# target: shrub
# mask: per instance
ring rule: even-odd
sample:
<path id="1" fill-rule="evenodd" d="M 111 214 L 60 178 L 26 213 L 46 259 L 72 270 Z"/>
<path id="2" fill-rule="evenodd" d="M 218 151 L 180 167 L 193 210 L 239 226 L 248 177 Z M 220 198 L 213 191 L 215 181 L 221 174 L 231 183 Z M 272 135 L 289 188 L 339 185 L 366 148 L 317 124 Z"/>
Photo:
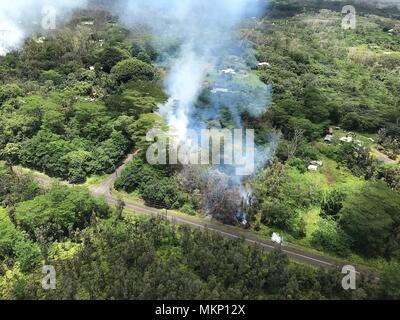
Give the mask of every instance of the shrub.
<path id="1" fill-rule="evenodd" d="M 312 238 L 311 243 L 314 247 L 321 250 L 325 250 L 343 257 L 347 256 L 350 252 L 348 244 L 349 240 L 345 233 L 337 226 L 336 222 L 330 219 L 322 219 L 318 225 L 318 229 L 312 234 Z"/>
<path id="2" fill-rule="evenodd" d="M 340 212 L 339 224 L 350 237 L 353 241 L 353 249 L 364 255 L 373 257 L 380 256 L 390 257 L 391 256 L 400 256 L 398 231 L 400 227 L 400 195 L 395 191 L 390 189 L 382 182 L 369 183 L 359 191 L 349 195 L 344 203 L 343 208 Z"/>
<path id="3" fill-rule="evenodd" d="M 160 180 L 158 179 L 153 179 L 141 187 L 141 191 L 143 198 L 145 202 L 153 206 L 162 208 L 173 209 L 178 209 L 182 206 L 184 202 L 184 198 L 182 193 L 178 185 L 174 180 L 174 178 L 164 178 Z"/>
<path id="4" fill-rule="evenodd" d="M 6 257 L 19 262 L 21 271 L 25 272 L 31 270 L 39 264 L 41 260 L 41 254 L 39 246 L 28 239 L 25 236 L 21 231 L 17 229 L 7 216 L 4 211 L 0 211 L 0 259 L 4 261 Z"/>
<path id="5" fill-rule="evenodd" d="M 386 298 L 390 299 L 394 299 L 396 300 L 400 299 L 400 264 L 398 263 L 393 262 L 388 265 L 385 269 L 382 276 L 382 285 L 384 293 Z"/>
<path id="6" fill-rule="evenodd" d="M 152 80 L 155 78 L 156 74 L 154 67 L 146 63 L 135 58 L 129 58 L 131 59 L 124 60 L 120 62 L 112 68 L 111 73 L 115 80 L 120 83 L 124 83 L 133 80 Z"/>
<path id="7" fill-rule="evenodd" d="M 102 217 L 107 217 L 110 213 L 110 209 L 104 200 L 92 198 L 87 190 L 80 188 L 70 188 L 59 185 L 53 185 L 48 193 L 17 205 L 15 216 L 18 225 L 26 231 L 32 238 L 36 238 L 35 231 L 41 229 L 46 237 L 53 237 L 57 239 L 69 234 L 70 231 L 85 228 L 89 223 L 92 216 Z"/>
<path id="8" fill-rule="evenodd" d="M 102 67 L 105 72 L 110 72 L 113 67 L 118 63 L 129 58 L 129 53 L 119 48 L 113 47 L 107 47 L 101 52 L 100 57 L 100 63 Z"/>
<path id="9" fill-rule="evenodd" d="M 129 163 L 125 169 L 121 172 L 120 176 L 116 179 L 115 184 L 115 188 L 118 190 L 124 190 L 128 192 L 132 192 L 136 190 L 142 190 L 147 183 L 152 180 L 160 180 L 164 175 L 153 167 L 147 164 L 140 158 L 136 158 Z"/>
<path id="10" fill-rule="evenodd" d="M 0 105 L 4 103 L 6 100 L 20 96 L 23 94 L 22 90 L 18 85 L 14 84 L 7 84 L 5 85 L 1 85 L 0 88 Z"/>
<path id="11" fill-rule="evenodd" d="M 53 70 L 49 70 L 47 71 L 43 71 L 41 77 L 42 82 L 49 81 L 49 80 L 53 82 L 54 85 L 58 85 L 62 83 L 63 79 L 63 76 L 57 72 Z"/>
<path id="12" fill-rule="evenodd" d="M 346 198 L 346 194 L 344 191 L 340 190 L 332 190 L 325 196 L 322 202 L 321 207 L 321 212 L 322 216 L 326 217 L 330 216 L 331 217 L 337 217 L 339 213 L 343 206 L 343 204 Z"/>

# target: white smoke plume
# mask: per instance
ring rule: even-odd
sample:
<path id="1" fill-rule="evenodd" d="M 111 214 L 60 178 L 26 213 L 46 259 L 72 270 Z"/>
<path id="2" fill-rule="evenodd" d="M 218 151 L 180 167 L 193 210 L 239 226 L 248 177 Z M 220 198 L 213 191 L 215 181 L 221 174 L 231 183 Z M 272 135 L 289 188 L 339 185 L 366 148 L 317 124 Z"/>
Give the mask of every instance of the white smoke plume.
<path id="1" fill-rule="evenodd" d="M 270 88 L 260 81 L 252 69 L 258 65 L 252 51 L 239 36 L 239 29 L 242 22 L 254 19 L 263 12 L 266 1 L 250 0 L 127 0 L 118 3 L 117 10 L 122 21 L 128 25 L 142 25 L 151 30 L 158 45 L 164 46 L 166 54 L 159 60 L 168 70 L 165 82 L 165 88 L 170 98 L 168 102 L 160 107 L 160 112 L 167 120 L 177 139 L 181 142 L 191 143 L 188 133 L 189 129 L 200 129 L 210 127 L 223 128 L 224 124 L 217 122 L 223 110 L 229 110 L 231 115 L 230 126 L 234 125 L 237 129 L 242 128 L 241 114 L 245 111 L 254 117 L 264 113 L 269 105 Z M 210 182 L 225 175 L 226 188 L 218 188 L 226 195 L 225 190 L 231 190 L 235 196 L 222 198 L 226 199 L 224 206 L 228 207 L 233 219 L 244 215 L 239 205 L 241 196 L 246 200 L 249 192 L 244 187 L 240 178 L 234 174 L 230 168 L 221 167 L 216 170 L 210 170 L 207 175 Z M 264 146 L 256 149 L 256 164 L 264 165 L 271 156 L 271 148 Z M 204 210 L 211 214 L 221 204 L 210 201 L 204 204 Z M 176 50 L 167 50 L 172 47 Z"/>
<path id="2" fill-rule="evenodd" d="M 44 32 L 57 27 L 57 23 L 64 21 L 72 9 L 86 6 L 86 0 L 59 0 L 55 1 L 45 0 L 0 0 L 0 55 L 4 55 L 11 50 L 16 49 L 22 45 L 25 38 L 35 31 L 40 32 Z"/>
<path id="3" fill-rule="evenodd" d="M 260 1 L 252 0 L 162 0 L 126 0 L 119 3 L 119 11 L 121 19 L 127 24 L 139 24 L 147 26 L 152 31 L 158 40 L 165 43 L 179 43 L 180 49 L 174 58 L 167 61 L 167 66 L 169 70 L 166 82 L 166 90 L 170 97 L 168 103 L 160 108 L 160 113 L 167 118 L 171 127 L 177 131 L 178 137 L 182 138 L 186 136 L 194 106 L 202 90 L 206 75 L 214 69 L 217 63 L 224 59 L 231 46 L 232 34 L 237 26 L 246 15 L 257 14 L 260 8 Z M 211 112 L 217 113 L 216 107 Z"/>

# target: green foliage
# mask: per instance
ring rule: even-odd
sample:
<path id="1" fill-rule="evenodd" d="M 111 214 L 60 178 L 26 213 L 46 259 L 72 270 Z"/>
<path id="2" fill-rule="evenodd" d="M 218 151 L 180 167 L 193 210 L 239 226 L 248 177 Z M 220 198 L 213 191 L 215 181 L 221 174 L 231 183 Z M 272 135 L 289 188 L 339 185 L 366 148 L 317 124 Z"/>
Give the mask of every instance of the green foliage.
<path id="1" fill-rule="evenodd" d="M 307 162 L 304 160 L 296 157 L 294 158 L 289 159 L 291 160 L 286 161 L 286 164 L 291 167 L 295 168 L 297 170 L 301 173 L 305 173 L 307 170 Z"/>
<path id="2" fill-rule="evenodd" d="M 151 39 L 139 37 L 140 50 L 132 58 L 126 49 L 131 45 L 130 31 L 115 22 L 100 19 L 101 23 L 96 23 L 93 28 L 62 28 L 40 40 L 34 37 L 27 40 L 21 49 L 0 58 L 0 74 L 3 82 L 0 86 L 0 160 L 6 160 L 9 166 L 19 164 L 42 171 L 51 176 L 56 176 L 74 183 L 84 182 L 87 176 L 95 174 L 99 175 L 112 172 L 134 146 L 134 138 L 138 137 L 132 124 L 136 120 L 143 114 L 155 112 L 157 105 L 167 99 L 159 84 L 155 80 L 157 71 L 151 64 L 157 57 L 156 49 L 151 45 Z M 123 116 L 129 117 L 120 122 Z M 78 18 L 74 23 L 82 21 Z"/>
<path id="3" fill-rule="evenodd" d="M 89 172 L 105 173 L 109 173 L 114 172 L 117 166 L 122 160 L 124 156 L 127 152 L 130 144 L 130 142 L 122 133 L 114 130 L 111 134 L 110 138 L 100 143 L 93 151 L 93 158 L 89 165 Z"/>
<path id="4" fill-rule="evenodd" d="M 23 93 L 22 89 L 17 85 L 15 84 L 6 84 L 4 85 L 0 85 L 0 106 L 6 101 L 9 99 L 13 98 L 17 98 L 17 97 L 22 95 Z"/>
<path id="5" fill-rule="evenodd" d="M 60 85 L 64 78 L 61 74 L 54 70 L 46 70 L 42 72 L 41 79 L 43 81 L 51 81 L 56 85 Z"/>
<path id="6" fill-rule="evenodd" d="M 57 135 L 45 130 L 37 132 L 39 133 L 31 139 L 26 141 L 22 144 L 20 158 L 21 156 L 22 164 L 36 168 L 46 173 L 54 175 L 64 176 L 63 173 L 66 169 L 64 165 L 59 161 L 64 155 L 69 153 L 72 149 L 71 144 Z"/>
<path id="7" fill-rule="evenodd" d="M 153 142 L 147 140 L 147 134 L 153 129 L 160 130 L 166 132 L 168 129 L 166 122 L 160 115 L 152 113 L 146 114 L 141 115 L 139 119 L 133 123 L 130 127 L 131 135 L 132 133 L 132 138 L 136 145 L 138 149 L 142 150 L 146 150 Z"/>
<path id="8" fill-rule="evenodd" d="M 269 225 L 275 225 L 282 228 L 289 229 L 288 222 L 292 213 L 283 201 L 282 189 L 287 177 L 285 166 L 275 161 L 271 167 L 263 171 L 257 179 L 253 182 L 254 198 L 254 205 L 261 211 L 263 223 Z"/>
<path id="9" fill-rule="evenodd" d="M 11 222 L 9 218 L 6 213 L 6 209 L 0 208 L 0 221 L 1 219 L 0 228 L 0 255 L 3 259 L 7 256 L 11 256 L 11 255 L 15 254 L 15 246 L 17 242 L 23 240 L 23 236 L 15 227 Z"/>
<path id="10" fill-rule="evenodd" d="M 151 65 L 139 60 L 135 58 L 131 58 L 122 61 L 116 64 L 111 70 L 111 74 L 115 79 L 119 83 L 125 83 L 131 81 L 131 80 L 138 81 L 142 80 L 147 81 L 151 81 L 155 79 L 156 75 L 155 69 Z"/>
<path id="11" fill-rule="evenodd" d="M 19 202 L 30 200 L 39 195 L 42 191 L 38 184 L 34 181 L 32 177 L 28 175 L 17 175 L 8 171 L 0 166 L 0 204 L 3 204 L 5 206 L 12 206 Z"/>
<path id="12" fill-rule="evenodd" d="M 150 81 L 134 81 L 126 84 L 125 83 L 123 92 L 119 94 L 113 95 L 107 99 L 106 104 L 111 112 L 123 113 L 132 116 L 136 119 L 142 114 L 150 113 L 156 110 L 157 105 L 165 101 L 166 97 L 158 83 Z"/>
<path id="13" fill-rule="evenodd" d="M 81 101 L 74 101 L 63 106 L 58 105 L 55 99 L 47 99 L 36 96 L 30 96 L 17 101 L 18 108 L 13 107 L 4 111 L 4 118 L 0 120 L 0 130 L 3 134 L 0 138 L 0 157 L 10 164 L 21 163 L 26 166 L 45 172 L 49 175 L 64 178 L 75 183 L 83 182 L 88 175 L 106 173 L 111 172 L 123 158 L 132 145 L 132 133 L 115 131 L 113 127 L 117 120 L 107 114 L 107 108 L 102 104 L 97 102 Z"/>
<path id="14" fill-rule="evenodd" d="M 337 189 L 334 189 L 329 192 L 323 199 L 322 203 L 321 204 L 321 215 L 326 218 L 329 217 L 333 217 L 331 218 L 337 219 L 339 213 L 342 208 L 347 195 L 346 191 Z"/>
<path id="15" fill-rule="evenodd" d="M 115 182 L 116 189 L 120 190 L 124 190 L 128 192 L 132 192 L 137 189 L 143 189 L 148 182 L 152 180 L 158 181 L 164 176 L 164 172 L 156 169 L 155 167 L 145 163 L 143 159 L 137 157 L 132 161 L 131 161 L 121 173 Z"/>
<path id="16" fill-rule="evenodd" d="M 362 254 L 368 256 L 383 256 L 388 258 L 392 256 L 399 257 L 399 239 L 398 234 L 400 226 L 400 195 L 396 192 L 390 189 L 383 182 L 373 182 L 366 185 L 360 190 L 348 196 L 340 213 L 339 225 L 352 239 L 353 249 Z"/>
<path id="17" fill-rule="evenodd" d="M 0 207 L 0 259 L 4 261 L 11 258 L 11 261 L 18 262 L 21 269 L 24 272 L 30 271 L 37 267 L 41 261 L 41 254 L 39 246 L 35 243 L 26 238 L 24 234 L 14 226 L 10 220 L 6 215 L 4 210 Z"/>
<path id="18" fill-rule="evenodd" d="M 38 244 L 28 240 L 26 241 L 18 241 L 15 245 L 15 251 L 16 259 L 20 266 L 21 272 L 25 272 L 33 270 L 39 266 L 42 260 L 41 250 Z"/>
<path id="19" fill-rule="evenodd" d="M 275 226 L 295 233 L 299 233 L 299 218 L 296 212 L 300 209 L 304 209 L 320 203 L 324 189 L 324 181 L 321 175 L 310 173 L 302 173 L 294 169 L 289 168 L 276 161 L 271 167 L 263 171 L 257 179 L 252 184 L 254 192 L 254 199 L 256 208 L 261 212 L 261 221 L 270 226 Z M 303 234 L 300 227 L 300 234 Z"/>
<path id="20" fill-rule="evenodd" d="M 99 32 L 100 39 L 105 39 L 107 42 L 109 46 L 115 46 L 123 42 L 129 34 L 129 30 L 124 27 L 120 24 L 113 22 L 109 22 L 111 23 L 106 24 L 105 28 Z"/>
<path id="21" fill-rule="evenodd" d="M 140 187 L 142 196 L 146 203 L 153 206 L 158 207 L 170 209 L 179 209 L 184 204 L 185 198 L 178 183 L 172 178 L 164 178 L 160 180 L 156 179 L 152 179 L 147 183 Z"/>
<path id="22" fill-rule="evenodd" d="M 158 55 L 157 49 L 152 45 L 150 39 L 145 39 L 147 40 L 141 43 L 139 42 L 135 42 L 132 46 L 131 51 L 131 55 L 145 62 L 150 63 L 156 60 Z"/>
<path id="23" fill-rule="evenodd" d="M 313 233 L 311 243 L 315 248 L 338 255 L 339 256 L 346 257 L 350 252 L 349 239 L 347 235 L 339 228 L 335 221 L 328 219 L 321 219 L 318 225 L 318 229 Z"/>
<path id="24" fill-rule="evenodd" d="M 70 124 L 72 131 L 77 131 L 78 135 L 86 138 L 93 141 L 101 141 L 108 137 L 112 130 L 112 122 L 109 115 L 107 115 L 107 111 L 104 105 L 100 103 L 96 103 L 83 101 L 80 101 L 73 105 L 73 114 L 71 117 L 71 124 Z"/>
<path id="25" fill-rule="evenodd" d="M 118 63 L 123 60 L 125 60 L 129 58 L 130 57 L 128 52 L 119 48 L 113 47 L 107 47 L 101 52 L 100 56 L 100 60 L 99 60 L 102 67 L 105 72 L 110 72 L 113 67 Z"/>
<path id="26" fill-rule="evenodd" d="M 83 182 L 88 175 L 112 173 L 132 147 L 139 151 L 136 157 L 122 172 L 115 183 L 116 189 L 139 194 L 150 205 L 165 208 L 180 208 L 191 215 L 206 204 L 212 204 L 207 212 L 225 222 L 232 223 L 232 212 L 239 210 L 240 195 L 227 184 L 209 179 L 201 170 L 194 172 L 193 177 L 177 178 L 175 168 L 149 165 L 143 159 L 149 143 L 144 136 L 154 127 L 166 129 L 166 123 L 153 111 L 167 99 L 158 82 L 158 72 L 151 64 L 159 54 L 148 37 L 131 32 L 108 18 L 109 23 L 97 24 L 92 28 L 64 28 L 47 35 L 46 40 L 28 39 L 21 49 L 0 58 L 0 159 L 6 161 L 7 167 L 0 167 L 0 201 L 8 210 L 0 209 L 0 298 L 119 299 L 308 299 L 377 297 L 380 291 L 368 283 L 355 293 L 345 293 L 340 287 L 340 274 L 290 264 L 287 256 L 278 251 L 268 255 L 257 247 L 249 247 L 240 240 L 228 240 L 211 233 L 175 227 L 162 220 L 134 218 L 132 225 L 123 213 L 123 204 L 119 202 L 115 217 L 105 221 L 97 219 L 110 216 L 110 210 L 103 200 L 93 199 L 86 190 L 53 185 L 46 194 L 30 176 L 14 174 L 10 169 L 17 163 L 77 183 Z M 343 1 L 280 1 L 272 1 L 269 13 L 274 16 L 294 16 L 287 19 L 266 20 L 246 35 L 255 44 L 258 60 L 269 62 L 245 80 L 253 85 L 258 75 L 273 88 L 273 102 L 266 116 L 256 118 L 244 113 L 241 117 L 247 126 L 256 128 L 258 142 L 268 141 L 268 121 L 282 130 L 286 139 L 279 145 L 277 156 L 284 164 L 275 162 L 248 184 L 254 192 L 249 222 L 258 221 L 254 228 L 262 232 L 262 224 L 287 231 L 295 238 L 304 238 L 309 229 L 308 213 L 321 211 L 322 216 L 310 237 L 301 240 L 316 248 L 336 255 L 347 256 L 351 249 L 368 257 L 400 258 L 399 166 L 379 166 L 370 155 L 370 150 L 353 144 L 333 145 L 319 150 L 356 176 L 371 180 L 382 178 L 393 190 L 381 183 L 369 182 L 354 194 L 336 186 L 330 167 L 315 173 L 305 171 L 309 161 L 321 159 L 314 142 L 321 139 L 329 126 L 338 125 L 348 130 L 374 133 L 383 128 L 377 142 L 393 160 L 398 155 L 400 95 L 398 77 L 400 42 L 398 30 L 389 36 L 388 31 L 396 27 L 397 20 L 372 15 L 359 16 L 357 30 L 346 32 L 340 29 L 341 14 L 325 11 L 317 12 L 321 7 L 340 10 Z M 61 270 L 56 292 L 40 292 L 40 263 L 49 259 Z M 386 298 L 397 299 L 399 295 L 398 263 L 392 262 L 382 276 L 383 292 Z M 229 128 L 233 116 L 229 109 L 223 108 L 216 121 Z M 381 8 L 372 12 L 393 16 L 398 11 Z M 55 248 L 73 246 L 67 254 L 61 254 Z M 365 1 L 356 7 L 363 12 L 368 6 Z M 202 95 L 199 102 L 206 104 L 209 97 Z M 238 90 L 241 96 L 252 94 Z M 332 189 L 326 194 L 327 182 Z M 190 194 L 183 193 L 181 184 Z"/>
<path id="27" fill-rule="evenodd" d="M 369 147 L 360 146 L 354 142 L 352 143 L 345 143 L 341 145 L 336 149 L 335 160 L 340 164 L 350 169 L 351 172 L 356 176 L 363 177 L 366 179 L 371 179 L 374 175 L 377 169 L 378 163 L 375 159 L 371 156 Z"/>
<path id="28" fill-rule="evenodd" d="M 293 206 L 296 206 L 302 208 L 306 208 L 311 206 L 320 204 L 324 190 L 325 186 L 325 181 L 322 175 L 309 172 L 302 174 L 296 170 L 288 170 L 288 179 L 283 188 L 285 198 L 289 199 L 293 202 Z"/>
<path id="29" fill-rule="evenodd" d="M 150 206 L 170 209 L 175 208 L 175 209 L 179 208 L 183 205 L 185 197 L 179 185 L 174 177 L 168 175 L 168 169 L 161 166 L 157 167 L 147 164 L 140 156 L 133 159 L 121 173 L 115 182 L 115 188 L 119 190 L 124 190 L 128 192 L 138 191 L 142 196 L 146 203 Z"/>
<path id="30" fill-rule="evenodd" d="M 258 61 L 269 62 L 268 66 L 260 67 L 258 71 L 261 79 L 271 84 L 274 92 L 274 102 L 269 112 L 272 122 L 282 130 L 286 138 L 290 137 L 293 128 L 298 127 L 305 130 L 305 137 L 311 140 L 321 137 L 329 125 L 334 124 L 339 125 L 348 130 L 376 133 L 380 128 L 395 125 L 398 112 L 399 98 L 398 75 L 394 69 L 398 61 L 399 41 L 400 33 L 389 35 L 387 27 L 381 24 L 390 25 L 390 29 L 394 28 L 398 20 L 369 15 L 366 17 L 358 16 L 356 32 L 346 32 L 341 29 L 340 1 L 308 1 L 305 5 L 302 0 L 293 5 L 288 1 L 276 1 L 271 7 L 283 9 L 282 15 L 293 11 L 302 14 L 285 19 L 271 19 L 265 18 L 264 23 L 272 27 L 265 28 L 257 27 L 251 30 L 249 37 L 257 43 Z M 334 6 L 334 11 L 302 11 L 307 7 L 329 8 Z M 361 4 L 357 3 L 356 7 L 359 12 Z"/>
<path id="31" fill-rule="evenodd" d="M 397 159 L 397 158 L 400 154 L 400 132 L 399 128 L 393 129 L 395 128 L 389 128 L 389 130 L 385 129 L 381 129 L 378 133 L 378 143 L 383 149 L 385 153 L 386 154 L 391 158 L 395 160 Z"/>
<path id="32" fill-rule="evenodd" d="M 394 190 L 400 191 L 400 163 L 399 165 L 392 167 L 381 167 L 379 172 L 377 177 L 382 179 Z"/>
<path id="33" fill-rule="evenodd" d="M 109 207 L 104 200 L 92 198 L 87 190 L 76 187 L 70 188 L 59 185 L 53 185 L 47 193 L 25 202 L 19 203 L 16 207 L 15 217 L 18 225 L 30 235 L 32 239 L 36 239 L 36 232 L 42 229 L 47 238 L 53 237 L 59 239 L 70 234 L 73 230 L 86 228 L 92 218 L 97 217 L 102 218 L 107 217 L 110 213 Z"/>
<path id="34" fill-rule="evenodd" d="M 208 231 L 193 230 L 187 227 L 177 227 L 162 219 L 136 219 L 133 223 L 114 218 L 101 222 L 83 233 L 84 243 L 73 256 L 67 259 L 56 259 L 50 262 L 57 270 L 57 289 L 44 292 L 32 285 L 23 285 L 19 292 L 21 297 L 52 299 L 109 299 L 126 300 L 149 299 L 239 299 L 310 299 L 345 298 L 346 296 L 340 285 L 340 274 L 292 264 L 283 252 L 277 250 L 268 254 L 259 247 L 246 245 L 241 239 L 232 240 Z M 9 280 L 10 287 L 14 288 L 15 284 Z"/>
<path id="35" fill-rule="evenodd" d="M 386 299 L 400 300 L 400 267 L 399 263 L 392 262 L 385 269 L 382 276 L 382 285 Z"/>

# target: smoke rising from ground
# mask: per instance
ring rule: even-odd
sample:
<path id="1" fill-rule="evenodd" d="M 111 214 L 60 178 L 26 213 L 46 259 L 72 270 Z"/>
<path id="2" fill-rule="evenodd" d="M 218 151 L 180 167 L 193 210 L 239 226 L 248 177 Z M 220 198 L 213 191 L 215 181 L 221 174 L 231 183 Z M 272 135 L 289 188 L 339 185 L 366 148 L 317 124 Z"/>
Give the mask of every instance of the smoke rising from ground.
<path id="1" fill-rule="evenodd" d="M 230 126 L 238 129 L 243 127 L 241 115 L 244 111 L 256 117 L 264 113 L 269 105 L 270 89 L 260 81 L 253 71 L 257 63 L 251 48 L 240 38 L 238 28 L 243 21 L 261 12 L 264 1 L 250 0 L 123 0 L 107 2 L 119 16 L 122 22 L 129 26 L 142 25 L 151 31 L 162 54 L 158 62 L 168 70 L 165 82 L 165 89 L 170 98 L 166 104 L 161 106 L 159 112 L 164 116 L 175 131 L 178 138 L 184 140 L 188 129 L 219 128 Z M 71 9 L 86 6 L 86 1 L 72 0 L 62 0 L 55 2 L 47 0 L 15 0 L 11 6 L 0 0 L 0 19 L 4 24 L 4 29 L 11 30 L 4 39 L 4 44 L 0 46 L 0 55 L 22 44 L 25 37 L 32 32 L 31 22 L 35 21 L 39 28 L 44 15 L 43 8 L 47 5 L 55 7 L 59 15 L 56 21 L 62 20 Z M 237 208 L 237 194 L 245 194 L 239 178 L 226 172 L 226 176 L 233 179 L 228 183 L 216 170 L 209 170 L 210 187 L 204 192 L 216 195 L 203 205 L 207 211 L 212 213 L 216 207 Z M 255 152 L 259 156 L 256 163 L 265 163 L 270 157 L 270 149 L 261 147 Z M 226 188 L 211 188 L 220 184 L 227 184 Z M 225 203 L 220 203 L 215 199 L 226 199 Z M 237 191 L 227 191 L 237 186 Z M 216 193 L 217 191 L 223 193 L 220 198 Z"/>
<path id="2" fill-rule="evenodd" d="M 72 9 L 86 6 L 86 0 L 59 0 L 55 1 L 45 0 L 14 0 L 10 1 L 0 0 L 0 55 L 4 55 L 11 50 L 15 49 L 22 45 L 25 38 L 35 31 L 42 32 L 49 31 L 42 28 L 42 21 L 47 22 L 47 27 L 52 27 L 49 22 L 55 21 L 55 27 L 57 27 L 57 22 L 59 23 L 65 19 Z"/>
<path id="3" fill-rule="evenodd" d="M 188 0 L 158 0 L 152 1 L 140 0 L 119 2 L 119 10 L 122 20 L 127 24 L 141 24 L 147 26 L 153 33 L 158 40 L 167 46 L 173 43 L 179 44 L 179 49 L 173 58 L 168 57 L 163 61 L 169 71 L 165 86 L 170 98 L 167 104 L 160 108 L 160 113 L 168 119 L 170 125 L 177 131 L 177 136 L 183 139 L 186 135 L 186 131 L 191 124 L 192 115 L 197 101 L 204 88 L 203 84 L 208 74 L 224 62 L 225 58 L 232 52 L 232 33 L 245 16 L 256 15 L 260 8 L 258 1 L 250 0 L 206 0 L 202 1 Z M 217 113 L 218 105 L 213 103 L 212 108 L 207 110 L 210 117 Z M 235 48 L 240 56 L 239 48 Z"/>
<path id="4" fill-rule="evenodd" d="M 223 128 L 229 123 L 229 127 L 243 128 L 241 116 L 244 111 L 253 116 L 260 116 L 265 112 L 269 104 L 270 90 L 252 71 L 258 65 L 251 48 L 240 38 L 238 30 L 241 23 L 246 19 L 258 16 L 262 11 L 265 1 L 249 0 L 152 0 L 125 0 L 115 6 L 122 21 L 127 25 L 142 25 L 147 27 L 153 34 L 158 46 L 165 46 L 163 52 L 168 52 L 158 62 L 168 70 L 165 85 L 169 98 L 168 102 L 160 107 L 159 111 L 167 120 L 177 139 L 189 143 L 188 129 Z M 240 215 L 239 205 L 241 196 L 247 197 L 240 178 L 228 169 L 221 167 L 216 169 L 208 170 L 208 180 L 212 182 L 201 189 L 205 199 L 203 209 L 210 214 L 221 211 L 221 207 L 229 208 L 233 218 Z M 258 147 L 256 151 L 256 164 L 263 165 L 271 157 L 271 147 Z M 221 119 L 226 119 L 226 124 Z M 174 48 L 171 53 L 170 47 Z"/>

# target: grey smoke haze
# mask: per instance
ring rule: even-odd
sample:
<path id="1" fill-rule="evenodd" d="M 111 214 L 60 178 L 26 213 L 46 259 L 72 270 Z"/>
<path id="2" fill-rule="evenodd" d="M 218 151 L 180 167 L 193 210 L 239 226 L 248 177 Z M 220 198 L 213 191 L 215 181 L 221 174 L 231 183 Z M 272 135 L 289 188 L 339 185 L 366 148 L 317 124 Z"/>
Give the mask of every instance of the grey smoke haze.
<path id="1" fill-rule="evenodd" d="M 65 19 L 72 9 L 86 6 L 86 0 L 59 0 L 55 1 L 45 0 L 0 0 L 0 55 L 3 55 L 10 50 L 17 48 L 22 44 L 25 38 L 35 31 L 44 31 L 46 30 L 40 30 L 42 19 L 46 19 L 49 14 L 55 13 L 55 20 L 56 24 Z"/>
<path id="2" fill-rule="evenodd" d="M 189 142 L 188 129 L 199 129 L 207 127 L 224 127 L 215 120 L 221 118 L 221 112 L 229 111 L 230 115 L 229 123 L 236 128 L 242 128 L 241 113 L 245 111 L 254 116 L 258 116 L 264 113 L 269 105 L 270 89 L 251 71 L 257 62 L 250 47 L 238 37 L 238 27 L 245 19 L 258 16 L 267 1 L 247 0 L 156 0 L 151 1 L 141 0 L 125 0 L 116 7 L 123 22 L 128 25 L 145 25 L 154 35 L 155 41 L 164 45 L 178 45 L 176 52 L 166 56 L 160 61 L 169 71 L 164 85 L 170 98 L 168 102 L 160 107 L 160 112 L 167 120 L 178 140 Z M 226 199 L 224 205 L 229 207 L 233 218 L 244 214 L 240 209 L 241 195 L 245 200 L 249 193 L 242 184 L 240 177 L 230 168 L 221 167 L 209 170 L 207 176 L 209 181 L 219 181 L 226 187 L 203 190 L 206 195 L 209 190 L 214 197 L 204 197 L 208 199 Z M 271 156 L 272 148 L 263 146 L 255 149 L 256 165 L 262 166 Z M 218 201 L 205 201 L 202 208 L 211 215 L 220 204 Z"/>
<path id="3" fill-rule="evenodd" d="M 170 98 L 167 104 L 160 106 L 160 112 L 176 130 L 178 138 L 186 138 L 187 128 L 199 128 L 208 126 L 210 122 L 218 117 L 222 109 L 228 109 L 232 114 L 232 121 L 237 129 L 242 126 L 240 113 L 246 111 L 254 115 L 261 115 L 267 108 L 270 90 L 252 73 L 251 64 L 255 65 L 255 58 L 251 51 L 237 36 L 236 32 L 240 23 L 246 18 L 258 15 L 266 1 L 250 0 L 119 0 L 107 2 L 119 15 L 122 22 L 129 26 L 140 24 L 146 26 L 153 34 L 155 39 L 166 47 L 178 44 L 176 52 L 160 61 L 169 70 L 165 83 L 165 88 Z M 3 29 L 11 30 L 0 49 L 0 55 L 14 47 L 21 45 L 25 37 L 31 33 L 30 21 L 41 21 L 43 7 L 49 5 L 56 8 L 60 19 L 72 9 L 85 6 L 87 1 L 71 0 L 50 1 L 46 0 L 14 0 L 11 6 L 8 1 L 0 0 L 0 21 L 3 21 Z M 270 149 L 260 148 L 256 153 L 262 161 L 256 161 L 263 164 L 269 157 Z M 199 97 L 202 93 L 208 97 L 208 105 L 199 107 Z M 242 184 L 237 177 L 232 177 L 239 188 Z M 235 74 L 227 74 L 222 72 L 233 68 Z M 205 80 L 211 84 L 209 88 L 205 84 Z M 219 125 L 214 123 L 214 127 Z"/>
<path id="4" fill-rule="evenodd" d="M 400 0 L 357 0 L 355 1 L 361 3 L 376 4 L 393 5 L 400 5 Z"/>
<path id="5" fill-rule="evenodd" d="M 209 73 L 215 71 L 218 66 L 222 68 L 223 62 L 232 51 L 232 35 L 235 29 L 245 16 L 256 15 L 261 8 L 260 1 L 252 0 L 155 0 L 151 1 L 141 0 L 124 0 L 116 5 L 122 21 L 128 25 L 140 24 L 148 27 L 153 33 L 158 41 L 166 45 L 179 42 L 180 48 L 174 57 L 168 57 L 163 62 L 169 71 L 165 86 L 170 97 L 169 102 L 160 108 L 160 112 L 168 121 L 171 127 L 175 129 L 179 138 L 185 137 L 188 128 L 191 124 L 192 114 L 199 96 L 203 89 L 203 84 Z M 207 110 L 207 114 L 212 117 L 218 113 L 218 101 L 212 101 L 212 108 Z M 266 97 L 267 89 L 264 85 L 265 93 Z M 237 50 L 237 56 L 242 53 Z M 241 71 L 251 71 L 243 69 Z"/>

